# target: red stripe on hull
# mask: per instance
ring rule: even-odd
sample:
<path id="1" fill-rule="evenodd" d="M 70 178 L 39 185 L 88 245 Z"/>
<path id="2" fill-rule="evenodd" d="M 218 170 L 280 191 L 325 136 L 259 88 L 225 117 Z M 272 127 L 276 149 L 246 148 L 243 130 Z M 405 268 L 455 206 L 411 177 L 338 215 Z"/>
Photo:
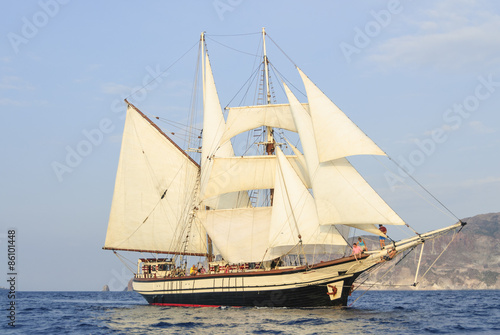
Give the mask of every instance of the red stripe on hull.
<path id="1" fill-rule="evenodd" d="M 151 305 L 160 306 L 179 307 L 218 307 L 216 308 L 223 306 L 221 305 L 209 305 L 191 304 L 184 304 L 166 303 L 151 303 Z M 231 306 L 234 307 L 240 307 L 238 306 Z"/>

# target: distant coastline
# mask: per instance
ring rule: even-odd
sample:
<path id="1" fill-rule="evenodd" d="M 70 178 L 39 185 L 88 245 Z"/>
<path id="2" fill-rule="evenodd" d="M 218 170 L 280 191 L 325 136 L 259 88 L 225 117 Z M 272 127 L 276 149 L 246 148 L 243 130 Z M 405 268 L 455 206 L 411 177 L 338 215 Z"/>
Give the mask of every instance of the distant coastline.
<path id="1" fill-rule="evenodd" d="M 371 275 L 360 289 L 367 289 L 373 284 L 372 290 L 406 290 L 410 291 L 421 290 L 433 291 L 438 290 L 500 290 L 500 284 L 500 247 L 497 242 L 500 238 L 500 213 L 489 213 L 463 219 L 467 224 L 435 264 L 429 269 L 431 265 L 447 246 L 452 238 L 452 234 L 448 234 L 426 243 L 424 249 L 424 253 L 417 281 L 417 287 L 412 287 L 415 277 L 420 252 L 420 248 L 416 249 L 395 267 L 387 275 L 383 276 L 394 263 L 390 261 L 385 268 L 379 270 Z M 370 236 L 363 236 L 368 246 L 369 250 L 378 247 L 378 241 L 376 237 Z M 363 281 L 358 280 L 358 285 Z M 400 255 L 396 260 L 400 259 Z"/>

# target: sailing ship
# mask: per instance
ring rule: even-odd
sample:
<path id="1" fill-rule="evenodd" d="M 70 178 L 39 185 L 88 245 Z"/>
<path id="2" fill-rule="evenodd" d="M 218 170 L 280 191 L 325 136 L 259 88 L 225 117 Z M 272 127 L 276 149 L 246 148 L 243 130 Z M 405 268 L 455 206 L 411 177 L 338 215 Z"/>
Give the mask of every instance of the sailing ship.
<path id="1" fill-rule="evenodd" d="M 346 306 L 354 282 L 362 274 L 379 266 L 396 255 L 412 249 L 430 239 L 463 226 L 463 222 L 398 241 L 392 241 L 381 249 L 352 255 L 348 241 L 349 232 L 351 228 L 386 237 L 376 225 L 407 225 L 376 192 L 350 163 L 348 157 L 356 155 L 387 155 L 363 132 L 297 67 L 307 95 L 307 103 L 300 103 L 287 85 L 283 84 L 288 103 L 272 105 L 269 81 L 269 62 L 266 51 L 266 31 L 262 29 L 263 53 L 262 62 L 266 101 L 260 105 L 227 108 L 226 119 L 221 108 L 203 33 L 200 38 L 203 90 L 203 127 L 199 160 L 181 148 L 148 117 L 126 99 L 127 112 L 109 222 L 104 249 L 149 253 L 154 256 L 139 258 L 132 287 L 152 305 L 181 306 L 263 306 L 286 307 Z M 263 155 L 236 155 L 232 143 L 234 136 L 256 129 L 264 130 Z M 277 128 L 299 135 L 300 145 L 295 146 L 285 138 L 285 143 L 277 143 L 274 135 Z M 188 262 L 194 256 L 203 258 L 206 271 L 189 271 Z M 255 193 L 268 196 L 265 202 L 255 203 Z"/>

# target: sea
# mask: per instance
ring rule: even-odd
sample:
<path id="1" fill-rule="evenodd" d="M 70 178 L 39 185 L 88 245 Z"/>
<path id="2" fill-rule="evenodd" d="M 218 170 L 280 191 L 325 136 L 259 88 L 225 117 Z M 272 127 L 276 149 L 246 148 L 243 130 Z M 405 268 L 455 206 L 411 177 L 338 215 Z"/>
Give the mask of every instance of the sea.
<path id="1" fill-rule="evenodd" d="M 456 291 L 368 291 L 356 290 L 348 303 L 353 305 L 345 308 L 282 308 L 248 307 L 243 308 L 227 307 L 169 307 L 149 306 L 141 296 L 134 292 L 16 292 L 15 300 L 9 298 L 4 290 L 0 299 L 3 315 L 1 322 L 0 334 L 350 334 L 500 334 L 500 290 Z M 9 309 L 11 301 L 15 301 L 14 326 L 9 325 L 11 313 Z"/>

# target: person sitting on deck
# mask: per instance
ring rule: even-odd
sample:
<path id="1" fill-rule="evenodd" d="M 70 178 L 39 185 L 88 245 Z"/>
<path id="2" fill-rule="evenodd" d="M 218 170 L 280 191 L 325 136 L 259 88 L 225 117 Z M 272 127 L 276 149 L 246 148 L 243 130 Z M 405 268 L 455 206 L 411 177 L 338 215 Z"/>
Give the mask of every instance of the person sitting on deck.
<path id="1" fill-rule="evenodd" d="M 362 250 L 356 243 L 353 243 L 352 251 L 352 255 L 354 255 L 357 260 L 358 256 L 361 256 Z"/>
<path id="2" fill-rule="evenodd" d="M 358 246 L 361 248 L 362 252 L 367 251 L 367 247 L 365 241 L 360 237 L 358 237 Z"/>
<path id="3" fill-rule="evenodd" d="M 198 271 L 195 265 L 193 265 L 190 270 L 190 275 L 193 276 L 197 274 L 198 272 Z"/>

